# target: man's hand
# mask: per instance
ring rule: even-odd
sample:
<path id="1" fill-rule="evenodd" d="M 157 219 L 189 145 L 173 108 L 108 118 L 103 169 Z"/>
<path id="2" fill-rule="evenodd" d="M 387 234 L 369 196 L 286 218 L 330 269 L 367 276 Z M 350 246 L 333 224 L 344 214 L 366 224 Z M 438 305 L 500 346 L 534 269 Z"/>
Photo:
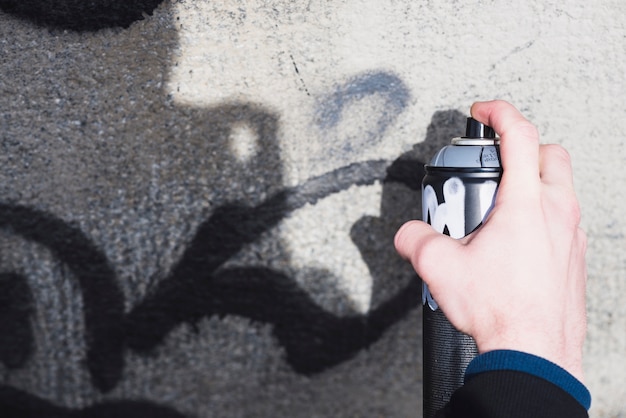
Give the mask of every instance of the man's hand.
<path id="1" fill-rule="evenodd" d="M 537 355 L 558 364 L 582 381 L 582 348 L 586 331 L 585 291 L 586 287 L 586 236 L 579 226 L 580 212 L 573 185 L 571 162 L 568 153 L 559 145 L 540 145 L 537 129 L 508 103 L 500 101 L 475 103 L 471 109 L 472 117 L 492 127 L 499 134 L 503 174 L 493 209 L 481 227 L 459 241 L 438 233 L 423 221 L 410 221 L 396 233 L 395 245 L 398 252 L 410 261 L 451 323 L 458 329 L 474 337 L 480 353 L 500 349 L 510 349 Z"/>

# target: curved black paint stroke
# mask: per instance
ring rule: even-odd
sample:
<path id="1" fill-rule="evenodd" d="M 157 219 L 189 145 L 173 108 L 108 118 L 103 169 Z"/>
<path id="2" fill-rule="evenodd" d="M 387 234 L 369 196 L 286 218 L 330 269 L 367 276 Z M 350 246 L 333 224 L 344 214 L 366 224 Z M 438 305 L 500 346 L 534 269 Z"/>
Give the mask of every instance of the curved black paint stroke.
<path id="1" fill-rule="evenodd" d="M 196 322 L 203 317 L 233 315 L 272 325 L 273 333 L 286 352 L 286 360 L 295 372 L 303 374 L 317 373 L 345 361 L 380 338 L 383 332 L 417 306 L 420 300 L 421 284 L 416 278 L 393 297 L 368 314 L 339 317 L 322 309 L 291 279 L 282 273 L 266 268 L 240 268 L 217 271 L 220 266 L 247 244 L 258 238 L 260 234 L 274 226 L 291 211 L 356 185 L 368 185 L 385 178 L 388 161 L 369 161 L 350 165 L 313 179 L 296 188 L 286 190 L 256 207 L 226 206 L 220 208 L 200 227 L 180 262 L 150 296 L 134 308 L 127 317 L 127 343 L 129 348 L 141 352 L 148 352 L 158 346 L 173 328 L 183 322 Z"/>
<path id="2" fill-rule="evenodd" d="M 221 207 L 204 223 L 199 227 L 193 240 L 179 263 L 153 293 L 130 312 L 127 318 L 127 343 L 131 349 L 141 352 L 148 352 L 158 346 L 173 328 L 183 322 L 196 322 L 203 317 L 233 315 L 246 317 L 255 321 L 272 325 L 273 333 L 286 352 L 286 360 L 293 370 L 302 374 L 317 373 L 345 361 L 380 338 L 383 332 L 419 305 L 421 284 L 416 278 L 389 300 L 367 314 L 339 317 L 322 309 L 291 279 L 280 272 L 266 268 L 235 268 L 218 271 L 219 267 L 248 243 L 253 241 L 284 218 L 287 213 L 355 185 L 367 185 L 386 178 L 387 161 L 369 161 L 350 165 L 310 180 L 299 187 L 288 189 L 256 207 L 232 206 Z"/>
<path id="3" fill-rule="evenodd" d="M 185 418 L 185 416 L 172 408 L 167 406 L 158 405 L 147 401 L 128 400 L 120 401 L 106 401 L 78 410 L 58 406 L 53 403 L 21 390 L 5 385 L 0 385 L 0 396 L 1 416 L 5 418 L 108 418 L 112 417 L 119 418 Z"/>
<path id="4" fill-rule="evenodd" d="M 286 352 L 286 360 L 295 372 L 307 375 L 317 373 L 350 359 L 359 351 L 368 347 L 380 338 L 385 330 L 400 320 L 412 309 L 418 306 L 421 287 L 420 281 L 413 280 L 399 293 L 367 314 L 339 317 L 324 310 L 311 299 L 306 292 L 297 286 L 292 279 L 279 272 L 262 268 L 243 268 L 220 271 L 216 274 L 207 294 L 209 303 L 205 305 L 217 315 L 239 315 L 259 322 L 272 324 L 273 333 Z M 218 304 L 209 297 L 213 294 L 219 294 Z"/>
<path id="5" fill-rule="evenodd" d="M 144 14 L 151 15 L 156 7 L 161 4 L 163 0 L 30 0 L 0 0 L 0 10 L 20 18 L 28 20 L 40 26 L 79 31 L 96 31 L 101 29 L 119 27 L 126 28 L 136 21 L 144 19 Z"/>
<path id="6" fill-rule="evenodd" d="M 149 351 L 158 345 L 173 328 L 183 322 L 194 322 L 213 313 L 209 303 L 204 303 L 202 299 L 210 300 L 220 297 L 211 286 L 213 273 L 246 245 L 257 239 L 261 234 L 275 226 L 290 212 L 307 204 L 313 204 L 321 199 L 355 185 L 367 185 L 383 179 L 388 162 L 380 160 L 353 164 L 318 177 L 312 178 L 301 186 L 287 189 L 275 195 L 256 207 L 249 207 L 234 204 L 222 206 L 215 211 L 208 220 L 200 225 L 187 249 L 168 277 L 159 283 L 154 292 L 131 310 L 127 317 L 126 325 L 128 346 L 136 351 Z M 254 303 L 254 298 L 249 299 L 259 310 L 264 308 Z M 196 304 L 192 299 L 198 299 Z"/>
<path id="7" fill-rule="evenodd" d="M 85 328 L 87 347 L 87 364 L 94 385 L 99 389 L 105 391 L 112 389 L 120 378 L 124 363 L 123 354 L 124 335 L 123 324 L 123 293 L 117 285 L 116 276 L 106 257 L 82 231 L 49 213 L 23 206 L 0 204 L 0 228 L 5 228 L 17 235 L 46 247 L 54 256 L 68 267 L 79 282 L 83 300 Z"/>

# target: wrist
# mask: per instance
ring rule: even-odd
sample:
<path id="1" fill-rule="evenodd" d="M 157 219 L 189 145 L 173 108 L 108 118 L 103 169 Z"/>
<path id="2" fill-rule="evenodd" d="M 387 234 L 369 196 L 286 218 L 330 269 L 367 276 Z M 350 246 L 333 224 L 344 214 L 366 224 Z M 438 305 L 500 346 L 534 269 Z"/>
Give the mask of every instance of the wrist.
<path id="1" fill-rule="evenodd" d="M 479 353 L 481 354 L 500 351 L 521 352 L 546 360 L 565 370 L 579 381 L 584 384 L 584 375 L 582 365 L 582 343 L 578 344 L 572 343 L 572 339 L 565 341 L 556 341 L 545 335 L 538 336 L 534 338 L 527 335 L 522 341 L 512 338 L 506 338 L 504 334 L 499 334 L 496 342 L 492 341 L 489 343 L 476 341 Z"/>

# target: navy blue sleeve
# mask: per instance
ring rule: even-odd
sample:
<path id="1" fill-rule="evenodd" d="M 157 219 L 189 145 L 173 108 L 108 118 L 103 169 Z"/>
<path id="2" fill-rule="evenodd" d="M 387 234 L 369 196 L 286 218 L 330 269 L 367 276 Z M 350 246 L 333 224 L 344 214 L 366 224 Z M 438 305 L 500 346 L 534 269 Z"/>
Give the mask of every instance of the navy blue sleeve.
<path id="1" fill-rule="evenodd" d="M 568 372 L 559 366 L 545 359 L 526 353 L 509 350 L 497 350 L 491 352 L 485 353 L 478 356 L 468 365 L 465 375 L 465 379 L 466 383 L 482 373 L 493 371 L 513 371 L 526 373 L 545 380 L 557 386 L 572 396 L 583 407 L 588 410 L 591 404 L 591 395 L 587 388 L 577 379 Z"/>

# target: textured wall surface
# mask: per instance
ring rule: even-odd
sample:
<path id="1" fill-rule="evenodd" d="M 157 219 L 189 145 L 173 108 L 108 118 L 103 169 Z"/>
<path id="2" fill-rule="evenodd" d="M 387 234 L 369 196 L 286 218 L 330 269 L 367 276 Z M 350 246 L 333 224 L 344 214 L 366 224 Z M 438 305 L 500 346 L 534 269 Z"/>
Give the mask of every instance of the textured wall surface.
<path id="1" fill-rule="evenodd" d="M 0 0 L 0 405 L 63 416 L 331 417 L 421 417 L 421 284 L 391 248 L 394 231 L 404 220 L 419 217 L 421 166 L 438 148 L 462 132 L 469 107 L 474 100 L 501 98 L 512 102 L 539 127 L 544 142 L 563 144 L 571 153 L 589 242 L 588 331 L 584 368 L 593 398 L 592 417 L 626 417 L 626 272 L 624 207 L 626 114 L 626 6 L 621 0 L 556 2 L 361 0 L 318 1 L 104 0 L 97 2 L 28 0 Z"/>

